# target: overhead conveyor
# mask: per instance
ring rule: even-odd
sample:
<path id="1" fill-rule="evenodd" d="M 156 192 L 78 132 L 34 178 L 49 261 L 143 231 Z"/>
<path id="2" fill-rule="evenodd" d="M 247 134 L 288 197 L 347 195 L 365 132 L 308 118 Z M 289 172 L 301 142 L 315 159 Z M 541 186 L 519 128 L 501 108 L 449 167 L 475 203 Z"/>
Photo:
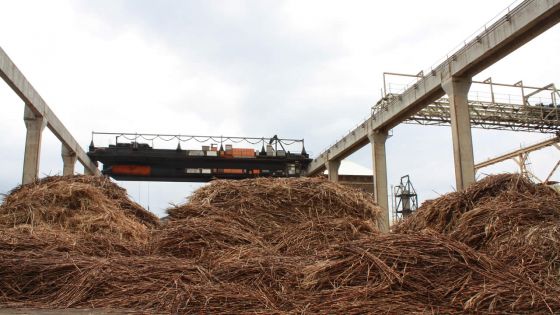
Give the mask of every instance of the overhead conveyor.
<path id="1" fill-rule="evenodd" d="M 482 81 L 472 81 L 472 87 L 468 94 L 468 104 L 471 127 L 475 128 L 546 133 L 554 134 L 560 131 L 560 92 L 553 83 L 547 85 L 543 87 L 528 86 L 521 81 L 511 84 L 493 82 L 492 78 L 488 78 Z M 449 97 L 442 97 L 407 118 L 402 123 L 426 125 L 447 126 L 451 125 L 451 113 Z M 394 92 L 391 85 L 387 85 L 386 75 L 421 78 L 423 74 L 415 75 L 392 73 L 384 73 L 384 96 L 377 104 L 372 107 L 372 117 L 385 111 L 393 99 L 398 98 L 399 94 Z"/>

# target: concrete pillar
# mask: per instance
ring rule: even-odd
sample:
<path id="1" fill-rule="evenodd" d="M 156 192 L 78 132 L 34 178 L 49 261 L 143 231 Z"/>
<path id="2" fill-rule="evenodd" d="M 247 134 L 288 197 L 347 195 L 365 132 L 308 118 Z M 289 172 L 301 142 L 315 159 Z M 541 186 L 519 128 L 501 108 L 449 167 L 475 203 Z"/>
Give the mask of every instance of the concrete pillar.
<path id="1" fill-rule="evenodd" d="M 471 78 L 457 78 L 455 77 L 443 82 L 442 86 L 449 98 L 454 157 L 456 185 L 456 189 L 460 191 L 464 189 L 470 184 L 475 182 L 475 175 L 473 151 L 472 139 L 468 101 L 468 94 L 471 84 Z"/>
<path id="2" fill-rule="evenodd" d="M 325 165 L 327 169 L 328 173 L 328 178 L 330 181 L 337 182 L 339 181 L 339 169 L 341 162 L 340 160 L 328 160 Z"/>
<path id="3" fill-rule="evenodd" d="M 378 225 L 381 232 L 389 232 L 389 202 L 388 198 L 386 156 L 385 144 L 388 136 L 387 132 L 373 132 L 368 135 L 372 149 L 373 172 L 374 180 L 374 194 L 376 202 L 383 209 Z"/>
<path id="4" fill-rule="evenodd" d="M 84 165 L 84 175 L 96 175 L 86 167 Z"/>
<path id="5" fill-rule="evenodd" d="M 24 113 L 24 122 L 27 130 L 26 137 L 22 182 L 24 184 L 31 183 L 38 179 L 42 133 L 47 123 L 43 117 L 37 117 L 31 109 L 25 104 Z"/>
<path id="6" fill-rule="evenodd" d="M 71 150 L 64 144 L 62 144 L 61 154 L 63 162 L 63 176 L 69 176 L 74 175 L 75 166 L 77 159 L 76 153 Z"/>

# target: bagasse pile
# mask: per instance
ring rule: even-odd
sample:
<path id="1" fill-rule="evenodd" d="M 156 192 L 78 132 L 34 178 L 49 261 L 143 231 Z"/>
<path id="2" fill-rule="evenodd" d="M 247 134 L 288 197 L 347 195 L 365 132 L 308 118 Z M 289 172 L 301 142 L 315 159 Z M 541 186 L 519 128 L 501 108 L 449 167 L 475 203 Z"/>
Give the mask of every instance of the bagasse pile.
<path id="1" fill-rule="evenodd" d="M 52 178 L 14 190 L 0 208 L 2 235 L 0 242 L 0 307 L 35 307 L 58 308 L 74 307 L 128 309 L 151 313 L 302 314 L 429 313 L 461 314 L 466 313 L 560 313 L 560 289 L 557 264 L 558 194 L 543 186 L 536 186 L 514 175 L 488 177 L 462 193 L 453 193 L 424 204 L 416 215 L 398 225 L 392 233 L 380 234 L 376 227 L 380 209 L 373 203 L 370 195 L 320 179 L 260 179 L 236 181 L 215 181 L 195 192 L 186 204 L 168 210 L 169 222 L 163 225 L 127 198 L 125 193 L 108 180 L 89 177 Z"/>
<path id="2" fill-rule="evenodd" d="M 371 195 L 317 178 L 295 179 L 261 179 L 235 181 L 219 180 L 196 191 L 190 198 L 188 204 L 168 210 L 171 222 L 161 232 L 155 241 L 162 254 L 168 253 L 181 257 L 189 257 L 198 256 L 196 252 L 207 252 L 210 248 L 214 254 L 217 249 L 225 249 L 240 245 L 249 245 L 256 248 L 263 248 L 289 255 L 313 254 L 334 241 L 352 240 L 366 234 L 370 234 L 377 229 L 376 219 L 381 210 L 373 203 Z"/>
<path id="3" fill-rule="evenodd" d="M 541 281 L 547 279 L 560 283 L 560 194 L 549 186 L 532 184 L 528 179 L 518 175 L 503 174 L 485 178 L 462 192 L 452 193 L 432 201 L 424 203 L 415 215 L 397 225 L 393 230 L 404 233 L 415 233 L 426 228 L 432 229 L 464 243 L 481 252 L 492 256 L 509 265 L 521 266 L 530 272 L 534 281 Z"/>
<path id="4" fill-rule="evenodd" d="M 147 246 L 152 229 L 159 225 L 159 219 L 128 198 L 125 190 L 103 177 L 78 176 L 72 177 L 52 176 L 33 184 L 20 186 L 11 191 L 0 207 L 1 246 L 22 249 L 43 249 L 47 247 L 64 251 L 70 249 L 90 254 L 103 256 L 115 252 L 138 254 Z"/>
<path id="5" fill-rule="evenodd" d="M 434 232 L 424 231 L 416 234 L 386 234 L 336 245 L 324 254 L 325 259 L 305 268 L 303 285 L 317 290 L 309 296 L 307 309 L 312 313 L 361 314 L 375 312 L 396 314 L 425 313 L 460 314 L 469 313 L 530 313 L 557 312 L 560 308 L 558 287 L 550 283 L 543 283 L 539 286 L 532 283 L 523 269 L 510 267 L 461 243 Z"/>

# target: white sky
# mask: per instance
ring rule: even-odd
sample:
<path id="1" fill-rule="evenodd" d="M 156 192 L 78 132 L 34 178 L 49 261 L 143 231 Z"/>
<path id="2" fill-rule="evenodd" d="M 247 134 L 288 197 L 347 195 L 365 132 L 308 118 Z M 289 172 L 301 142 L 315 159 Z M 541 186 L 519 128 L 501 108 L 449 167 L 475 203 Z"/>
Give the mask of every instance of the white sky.
<path id="1" fill-rule="evenodd" d="M 362 120 L 380 97 L 383 71 L 416 73 L 429 67 L 508 5 L 511 1 L 452 1 L 252 1 L 131 1 L 62 1 L 0 0 L 0 44 L 85 149 L 89 143 L 92 131 L 169 133 L 250 136 L 305 138 L 307 151 L 315 155 Z M 387 143 L 390 184 L 397 184 L 402 175 L 409 174 L 422 201 L 454 189 L 450 128 L 403 125 L 393 129 L 394 136 Z M 526 84 L 541 86 L 552 82 L 560 84 L 559 64 L 560 28 L 556 26 L 476 77 L 481 80 L 491 76 L 495 82 L 512 83 L 522 79 Z M 0 103 L 3 109 L 0 118 L 0 192 L 6 192 L 18 184 L 21 178 L 24 136 L 23 104 L 5 84 L 0 83 Z M 180 203 L 198 184 L 124 183 L 131 196 L 160 215 L 168 203 Z M 473 129 L 475 160 L 480 161 L 543 138 L 547 135 Z M 41 174 L 61 173 L 60 144 L 47 129 L 44 134 Z M 533 171 L 544 178 L 560 156 L 555 148 L 535 152 L 531 157 Z M 366 147 L 348 159 L 371 169 L 370 149 Z M 484 172 L 515 171 L 515 163 L 505 162 Z"/>

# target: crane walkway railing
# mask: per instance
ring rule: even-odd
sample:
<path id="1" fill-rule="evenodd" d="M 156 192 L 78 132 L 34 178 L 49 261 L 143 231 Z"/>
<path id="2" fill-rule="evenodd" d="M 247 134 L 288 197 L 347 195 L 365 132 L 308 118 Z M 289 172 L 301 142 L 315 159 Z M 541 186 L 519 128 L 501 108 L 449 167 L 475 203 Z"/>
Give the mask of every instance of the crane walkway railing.
<path id="1" fill-rule="evenodd" d="M 327 161 L 343 159 L 369 143 L 368 135 L 374 132 L 385 132 L 406 120 L 412 115 L 445 95 L 442 84 L 453 77 L 466 77 L 470 78 L 558 23 L 560 19 L 560 0 L 525 0 L 513 8 L 508 7 L 503 15 L 493 20 L 492 24 L 484 26 L 484 30 L 477 34 L 435 67 L 431 67 L 429 71 L 421 72 L 421 78 L 404 92 L 388 102 L 384 109 L 375 116 L 369 117 L 313 160 L 308 169 L 308 175 L 314 175 L 324 170 Z"/>

